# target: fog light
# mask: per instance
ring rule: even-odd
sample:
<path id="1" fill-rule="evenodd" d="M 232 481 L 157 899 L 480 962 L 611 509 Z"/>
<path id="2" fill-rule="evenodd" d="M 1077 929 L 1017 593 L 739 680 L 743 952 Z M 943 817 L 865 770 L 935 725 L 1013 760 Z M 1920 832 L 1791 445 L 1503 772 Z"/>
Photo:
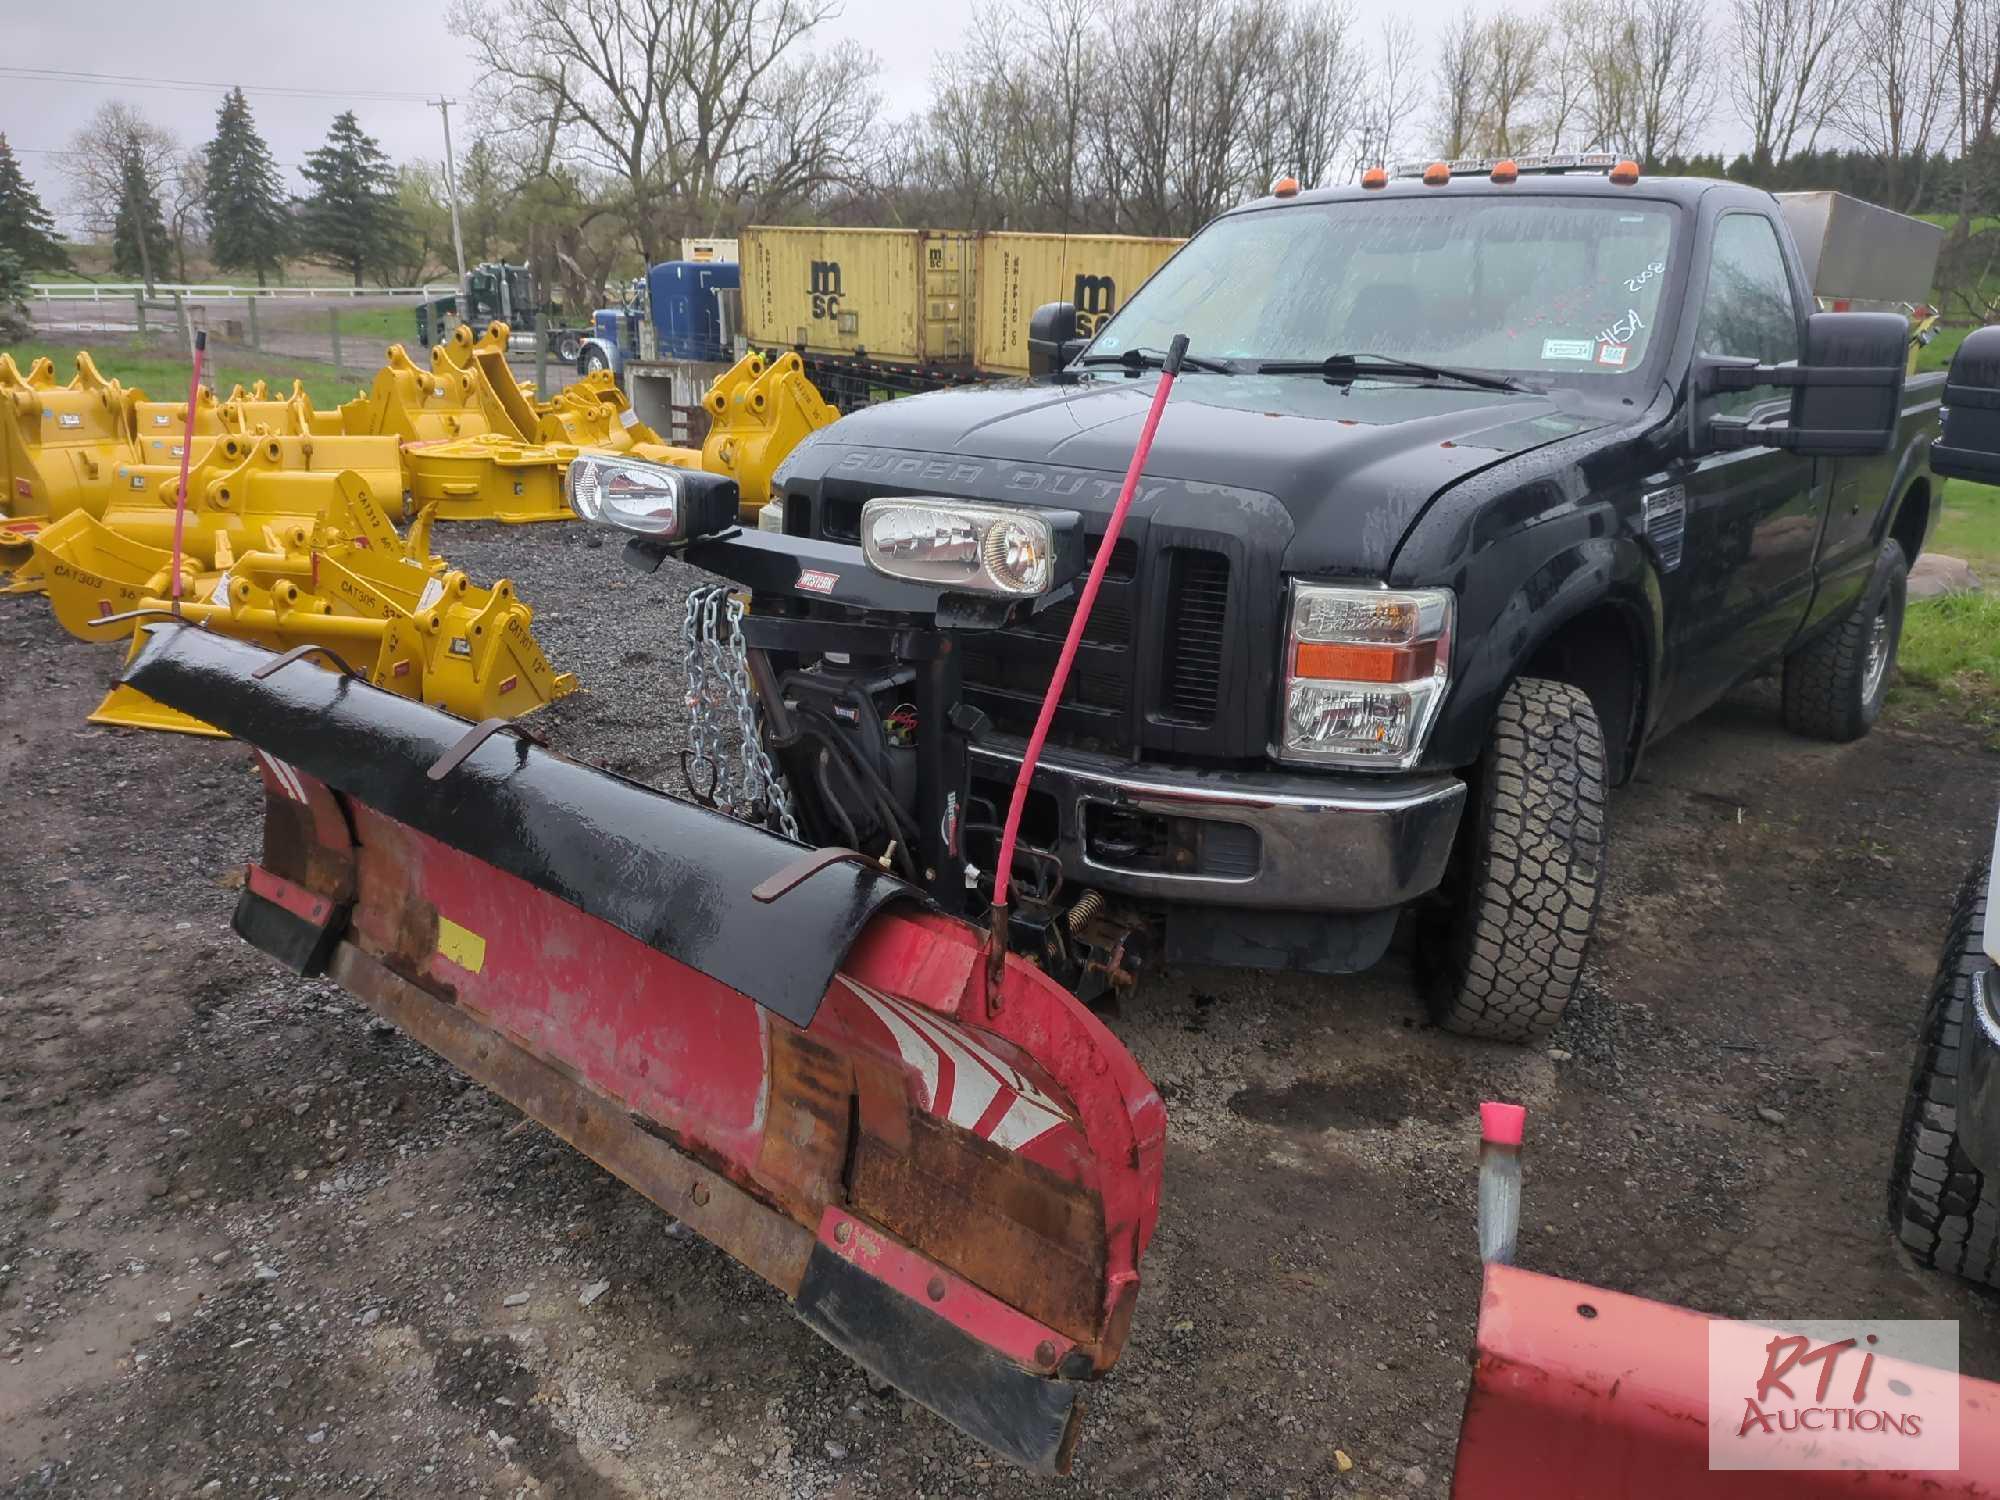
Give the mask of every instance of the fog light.
<path id="1" fill-rule="evenodd" d="M 942 500 L 887 498 L 868 501 L 863 508 L 860 536 L 867 565 L 885 575 L 957 591 L 1033 597 L 1047 592 L 1054 582 L 1056 535 L 1047 517 L 1007 507 Z"/>

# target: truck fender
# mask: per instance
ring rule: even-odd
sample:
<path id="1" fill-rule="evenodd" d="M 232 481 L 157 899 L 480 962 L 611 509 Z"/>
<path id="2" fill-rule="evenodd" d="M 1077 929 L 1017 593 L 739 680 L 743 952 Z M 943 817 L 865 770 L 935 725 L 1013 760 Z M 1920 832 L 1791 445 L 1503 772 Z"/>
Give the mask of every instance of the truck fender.
<path id="1" fill-rule="evenodd" d="M 1930 503 L 1934 486 L 1930 482 L 1928 458 L 1932 437 L 1930 433 L 1919 433 L 1910 443 L 1899 459 L 1892 479 L 1881 501 L 1873 534 L 1877 547 L 1887 536 L 1900 534 L 1904 509 L 1919 482 L 1924 482 L 1926 504 Z M 1918 540 L 1919 549 L 1936 518 L 1933 513 L 1926 516 L 1923 534 Z M 1913 565 L 1916 559 L 1913 554 L 1908 561 Z"/>
<path id="2" fill-rule="evenodd" d="M 1503 595 L 1466 578 L 1460 596 L 1457 628 L 1469 649 L 1456 665 L 1458 676 L 1425 760 L 1440 767 L 1464 767 L 1480 758 L 1498 702 L 1507 685 L 1552 651 L 1588 650 L 1595 626 L 1614 617 L 1627 633 L 1618 655 L 1637 659 L 1624 725 L 1605 724 L 1607 743 L 1616 762 L 1609 768 L 1615 783 L 1629 778 L 1659 700 L 1663 638 L 1661 589 L 1654 558 L 1637 539 L 1625 533 L 1578 538 L 1550 553 Z M 1580 682 L 1603 713 L 1616 699 L 1608 683 Z M 1592 675 L 1582 672 L 1551 672 L 1568 680 Z"/>

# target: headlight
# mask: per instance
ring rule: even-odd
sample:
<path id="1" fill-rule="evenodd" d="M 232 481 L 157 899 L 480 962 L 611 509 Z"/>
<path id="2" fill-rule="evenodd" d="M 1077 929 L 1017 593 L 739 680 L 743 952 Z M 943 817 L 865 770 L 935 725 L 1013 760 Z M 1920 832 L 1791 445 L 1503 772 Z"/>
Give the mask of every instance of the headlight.
<path id="1" fill-rule="evenodd" d="M 584 451 L 571 461 L 564 480 L 565 499 L 583 520 L 665 541 L 685 541 L 729 529 L 737 520 L 737 484 L 724 476 Z"/>
<path id="2" fill-rule="evenodd" d="M 1454 598 L 1449 590 L 1387 590 L 1300 583 L 1293 584 L 1285 663 L 1285 694 L 1276 755 L 1283 760 L 1404 770 L 1417 762 L 1448 685 Z"/>
<path id="3" fill-rule="evenodd" d="M 1043 595 L 1057 582 L 1058 531 L 1051 516 L 1021 509 L 968 502 L 914 498 L 882 498 L 864 503 L 860 529 L 865 560 L 870 567 L 884 575 L 957 591 L 1024 597 Z"/>

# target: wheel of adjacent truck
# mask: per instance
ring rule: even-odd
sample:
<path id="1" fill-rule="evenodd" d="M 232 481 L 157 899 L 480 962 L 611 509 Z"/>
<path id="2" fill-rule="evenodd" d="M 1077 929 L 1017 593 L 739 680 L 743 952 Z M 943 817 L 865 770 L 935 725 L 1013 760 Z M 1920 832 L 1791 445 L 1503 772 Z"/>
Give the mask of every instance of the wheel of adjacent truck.
<path id="1" fill-rule="evenodd" d="M 575 363 L 582 351 L 582 341 L 580 335 L 572 331 L 559 334 L 557 338 L 557 358 L 566 363 Z"/>
<path id="2" fill-rule="evenodd" d="M 1583 689 L 1551 679 L 1517 679 L 1503 694 L 1460 831 L 1460 855 L 1448 883 L 1449 913 L 1433 936 L 1441 945 L 1426 987 L 1432 1016 L 1447 1029 L 1469 1036 L 1520 1042 L 1544 1036 L 1557 1025 L 1578 984 L 1599 901 L 1605 841 L 1608 776 L 1603 735 L 1590 699 Z"/>
<path id="3" fill-rule="evenodd" d="M 1881 711 L 1900 638 L 1907 593 L 1908 560 L 1896 540 L 1884 540 L 1862 600 L 1843 623 L 1785 658 L 1783 678 L 1783 717 L 1788 728 L 1799 734 L 1839 742 L 1853 741 L 1867 732 Z"/>
<path id="4" fill-rule="evenodd" d="M 1972 871 L 1958 893 L 1947 939 L 1925 1009 L 1890 1179 L 1889 1214 L 1894 1235 L 1926 1267 L 1941 1269 L 1989 1287 L 2000 1288 L 2000 1182 L 1982 1175 L 1964 1152 L 1955 1124 L 1961 1048 L 1975 976 L 1984 971 L 1992 983 L 1991 965 L 1982 947 L 1989 867 L 1983 863 Z"/>
<path id="5" fill-rule="evenodd" d="M 581 375 L 589 375 L 609 368 L 609 361 L 603 350 L 593 346 L 584 347 L 576 360 L 577 369 Z"/>

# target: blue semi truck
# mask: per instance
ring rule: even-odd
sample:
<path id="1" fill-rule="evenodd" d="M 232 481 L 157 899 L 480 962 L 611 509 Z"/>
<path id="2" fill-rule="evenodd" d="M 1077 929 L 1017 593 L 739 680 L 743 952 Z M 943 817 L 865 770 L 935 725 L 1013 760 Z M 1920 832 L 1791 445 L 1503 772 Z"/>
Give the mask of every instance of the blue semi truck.
<path id="1" fill-rule="evenodd" d="M 674 260 L 658 264 L 630 283 L 625 305 L 595 310 L 591 335 L 584 339 L 575 360 L 580 375 L 608 369 L 625 385 L 627 365 L 640 362 L 722 363 L 730 361 L 737 319 L 733 315 L 740 282 L 739 265 L 733 261 Z"/>

